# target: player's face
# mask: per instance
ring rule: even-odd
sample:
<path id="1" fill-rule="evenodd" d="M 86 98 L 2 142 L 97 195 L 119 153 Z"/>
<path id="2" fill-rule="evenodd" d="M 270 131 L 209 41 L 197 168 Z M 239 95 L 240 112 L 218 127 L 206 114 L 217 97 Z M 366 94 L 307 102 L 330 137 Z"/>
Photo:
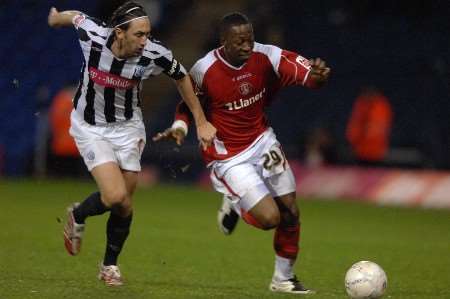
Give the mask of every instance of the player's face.
<path id="1" fill-rule="evenodd" d="M 148 18 L 143 18 L 130 22 L 130 25 L 126 31 L 122 31 L 123 35 L 122 34 L 123 41 L 122 43 L 124 56 L 129 57 L 133 57 L 142 55 L 143 50 L 150 35 L 151 30 L 151 26 Z"/>
<path id="2" fill-rule="evenodd" d="M 246 24 L 242 25 L 231 26 L 230 28 L 223 38 L 222 43 L 224 47 L 225 55 L 228 62 L 232 64 L 237 66 L 241 65 L 247 61 L 252 53 L 253 48 L 254 44 L 254 38 L 253 29 L 251 24 Z"/>

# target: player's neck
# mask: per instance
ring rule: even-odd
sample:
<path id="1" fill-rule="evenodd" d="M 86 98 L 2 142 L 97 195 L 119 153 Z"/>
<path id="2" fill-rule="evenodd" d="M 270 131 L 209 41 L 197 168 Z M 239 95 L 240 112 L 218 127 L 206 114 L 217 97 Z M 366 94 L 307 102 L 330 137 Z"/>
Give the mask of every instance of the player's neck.
<path id="1" fill-rule="evenodd" d="M 127 58 L 125 54 L 125 51 L 123 47 L 120 47 L 119 42 L 116 40 L 115 39 L 111 46 L 111 52 L 118 58 L 123 59 Z"/>
<path id="2" fill-rule="evenodd" d="M 239 61 L 235 61 L 228 56 L 226 52 L 222 47 L 219 52 L 225 61 L 231 65 L 235 67 L 241 67 L 241 66 L 246 63 L 244 62 Z"/>

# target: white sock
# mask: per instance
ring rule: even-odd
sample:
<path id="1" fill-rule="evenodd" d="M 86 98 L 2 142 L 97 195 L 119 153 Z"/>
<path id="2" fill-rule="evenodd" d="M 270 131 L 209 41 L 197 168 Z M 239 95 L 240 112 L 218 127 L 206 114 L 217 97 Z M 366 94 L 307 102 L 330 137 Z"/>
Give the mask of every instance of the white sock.
<path id="1" fill-rule="evenodd" d="M 278 281 L 282 281 L 290 279 L 294 277 L 293 268 L 295 261 L 295 260 L 288 259 L 277 255 L 275 255 L 275 268 L 273 276 L 273 279 Z"/>

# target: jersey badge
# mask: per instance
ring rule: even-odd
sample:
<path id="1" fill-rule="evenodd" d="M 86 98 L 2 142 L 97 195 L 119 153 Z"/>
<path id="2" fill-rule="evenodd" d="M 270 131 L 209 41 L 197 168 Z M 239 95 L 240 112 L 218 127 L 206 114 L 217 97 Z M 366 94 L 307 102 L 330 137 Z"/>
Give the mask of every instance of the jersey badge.
<path id="1" fill-rule="evenodd" d="M 81 14 L 77 14 L 79 15 L 74 16 L 73 20 L 73 24 L 74 24 L 77 29 L 81 23 L 82 22 L 87 18 L 83 15 Z"/>
<path id="2" fill-rule="evenodd" d="M 136 66 L 133 77 L 140 78 L 144 75 L 146 67 L 142 66 L 138 66 L 140 65 Z"/>
<path id="3" fill-rule="evenodd" d="M 246 82 L 242 82 L 239 86 L 239 90 L 242 95 L 245 96 L 252 92 L 253 88 L 253 87 L 250 83 Z"/>

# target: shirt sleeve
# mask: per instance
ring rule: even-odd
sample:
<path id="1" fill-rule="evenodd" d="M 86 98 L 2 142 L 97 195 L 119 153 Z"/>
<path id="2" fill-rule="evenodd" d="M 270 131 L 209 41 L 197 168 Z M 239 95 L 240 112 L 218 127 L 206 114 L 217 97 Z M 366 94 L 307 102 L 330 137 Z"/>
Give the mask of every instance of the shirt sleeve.
<path id="1" fill-rule="evenodd" d="M 174 58 L 171 51 L 165 48 L 165 51 L 161 53 L 162 55 L 154 60 L 155 64 L 158 68 L 153 71 L 153 75 L 160 74 L 162 72 L 174 80 L 178 80 L 182 78 L 187 75 L 187 72 L 183 65 Z"/>
<path id="2" fill-rule="evenodd" d="M 75 15 L 72 19 L 72 23 L 74 26 L 76 30 L 78 30 L 82 29 L 88 31 L 101 32 L 104 30 L 106 25 L 100 20 L 89 16 L 82 13 Z"/>
<path id="3" fill-rule="evenodd" d="M 99 20 L 90 17 L 84 14 L 80 13 L 73 17 L 72 22 L 77 32 L 79 39 L 81 43 L 90 41 L 94 36 L 98 36 L 102 37 L 106 40 L 106 31 L 105 33 L 106 28 L 104 23 Z"/>
<path id="4" fill-rule="evenodd" d="M 189 126 L 191 121 L 192 115 L 187 105 L 184 101 L 180 101 L 176 106 L 175 117 L 174 124 L 173 122 L 172 128 L 182 128 L 185 132 L 187 135 L 187 129 Z"/>
<path id="5" fill-rule="evenodd" d="M 282 50 L 277 72 L 280 82 L 281 86 L 302 85 L 308 86 L 309 75 L 311 68 L 309 60 L 296 53 L 286 50 Z"/>
<path id="6" fill-rule="evenodd" d="M 203 85 L 204 73 L 202 63 L 198 60 L 190 70 L 189 75 L 195 93 L 199 99 L 202 107 L 205 112 L 208 108 L 207 99 L 203 90 Z M 179 128 L 185 130 L 187 135 L 187 129 L 192 121 L 193 117 L 192 114 L 187 105 L 184 101 L 180 101 L 176 107 L 175 118 L 172 128 Z"/>
<path id="7" fill-rule="evenodd" d="M 171 128 L 180 128 L 184 130 L 187 136 L 187 129 L 192 121 L 193 117 L 191 111 L 187 105 L 184 101 L 180 101 L 176 108 L 175 116 L 175 120 Z M 207 109 L 206 100 L 203 92 L 192 75 L 192 68 L 190 72 L 190 77 L 195 93 L 198 97 L 203 110 L 205 111 Z"/>
<path id="8" fill-rule="evenodd" d="M 199 97 L 203 96 L 204 95 L 203 86 L 202 88 L 204 74 L 199 66 L 198 62 L 190 69 L 189 73 L 194 90 L 195 94 Z"/>
<path id="9" fill-rule="evenodd" d="M 86 15 L 85 15 L 81 13 L 76 15 L 72 18 L 72 23 L 77 30 L 78 30 L 80 26 L 86 19 Z"/>

